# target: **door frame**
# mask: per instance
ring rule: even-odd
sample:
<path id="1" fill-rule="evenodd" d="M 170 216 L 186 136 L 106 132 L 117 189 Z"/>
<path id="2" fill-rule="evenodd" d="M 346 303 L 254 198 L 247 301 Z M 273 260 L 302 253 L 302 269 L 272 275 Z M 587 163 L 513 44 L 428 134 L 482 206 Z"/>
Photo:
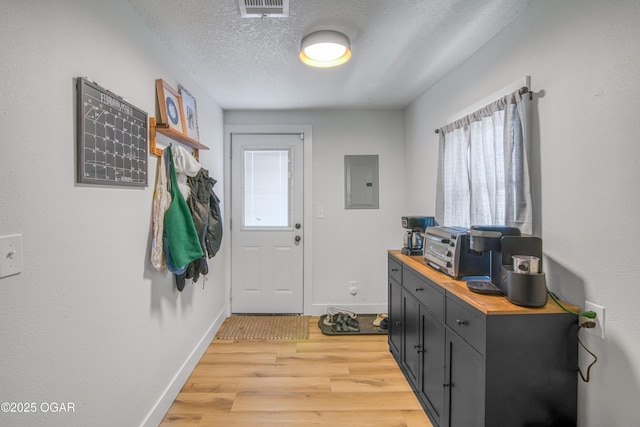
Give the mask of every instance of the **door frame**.
<path id="1" fill-rule="evenodd" d="M 303 222 L 304 226 L 303 251 L 303 314 L 310 315 L 312 311 L 312 224 L 313 217 L 312 198 L 312 126 L 301 124 L 297 125 L 224 125 L 224 205 L 223 209 L 225 225 L 225 230 L 228 236 L 227 244 L 231 245 L 231 224 L 232 212 L 231 205 L 233 201 L 231 197 L 232 193 L 231 170 L 231 135 L 235 133 L 262 134 L 297 133 L 304 134 L 303 167 Z M 225 287 L 226 295 L 225 312 L 227 316 L 231 316 L 231 262 L 232 250 L 227 250 L 225 261 Z"/>

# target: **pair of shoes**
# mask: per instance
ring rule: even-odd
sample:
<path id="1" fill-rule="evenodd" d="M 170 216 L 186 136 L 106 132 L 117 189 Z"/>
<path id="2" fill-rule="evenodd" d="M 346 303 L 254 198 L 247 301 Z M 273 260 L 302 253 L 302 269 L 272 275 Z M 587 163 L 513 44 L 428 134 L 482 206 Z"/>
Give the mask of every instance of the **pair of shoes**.
<path id="1" fill-rule="evenodd" d="M 360 332 L 358 321 L 347 314 L 341 313 L 331 315 L 327 315 L 325 319 L 325 325 L 327 324 L 326 320 L 329 319 L 328 323 L 332 324 L 331 325 L 332 331 L 337 332 Z"/>
<path id="2" fill-rule="evenodd" d="M 345 314 L 354 319 L 358 316 L 355 313 L 348 310 L 335 307 L 329 307 L 327 310 L 328 315 Z"/>
<path id="3" fill-rule="evenodd" d="M 384 319 L 388 318 L 388 314 L 384 313 L 380 314 L 378 314 L 376 318 L 373 322 L 373 325 L 377 327 L 379 327 Z"/>
<path id="4" fill-rule="evenodd" d="M 345 322 L 347 320 L 345 319 L 350 319 L 355 320 L 355 318 L 353 318 L 347 314 L 338 312 L 337 312 L 333 314 L 328 314 L 324 316 L 323 321 L 323 323 L 327 326 L 332 326 L 336 324 L 340 324 Z"/>

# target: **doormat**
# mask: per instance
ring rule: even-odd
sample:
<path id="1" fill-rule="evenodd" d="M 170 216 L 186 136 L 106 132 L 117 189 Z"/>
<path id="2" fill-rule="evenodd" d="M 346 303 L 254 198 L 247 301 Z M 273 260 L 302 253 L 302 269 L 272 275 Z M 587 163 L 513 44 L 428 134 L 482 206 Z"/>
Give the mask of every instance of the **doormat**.
<path id="1" fill-rule="evenodd" d="M 322 315 L 318 322 L 318 326 L 324 335 L 378 335 L 387 334 L 388 330 L 381 330 L 378 326 L 374 326 L 373 323 L 377 316 L 376 314 L 357 314 L 356 320 L 358 321 L 360 332 L 354 332 L 349 331 L 341 332 L 332 331 L 332 327 L 324 324 L 324 320 L 327 315 Z"/>
<path id="2" fill-rule="evenodd" d="M 234 315 L 225 319 L 216 336 L 217 339 L 226 340 L 272 339 L 309 339 L 309 321 L 308 317 L 297 315 Z"/>

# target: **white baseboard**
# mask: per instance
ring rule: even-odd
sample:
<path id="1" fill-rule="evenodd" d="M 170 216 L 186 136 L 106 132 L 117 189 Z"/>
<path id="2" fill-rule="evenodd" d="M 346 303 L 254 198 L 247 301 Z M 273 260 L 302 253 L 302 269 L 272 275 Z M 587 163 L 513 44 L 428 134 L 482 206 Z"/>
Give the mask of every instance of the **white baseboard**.
<path id="1" fill-rule="evenodd" d="M 206 333 L 192 351 L 189 356 L 172 379 L 154 406 L 141 424 L 142 427 L 157 427 L 161 422 L 178 395 L 180 391 L 218 331 L 227 316 L 223 310 L 217 317 L 209 328 Z"/>
<path id="2" fill-rule="evenodd" d="M 370 314 L 387 313 L 388 309 L 387 304 L 382 303 L 380 304 L 312 304 L 312 311 L 309 315 L 316 316 L 320 316 L 327 313 L 328 308 L 333 307 L 345 309 L 359 314 Z"/>

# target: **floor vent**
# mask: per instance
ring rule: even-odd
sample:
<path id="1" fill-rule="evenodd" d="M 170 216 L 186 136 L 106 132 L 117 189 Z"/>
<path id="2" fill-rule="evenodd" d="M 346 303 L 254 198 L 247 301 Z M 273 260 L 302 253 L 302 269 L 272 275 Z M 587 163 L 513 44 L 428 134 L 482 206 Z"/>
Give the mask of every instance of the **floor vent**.
<path id="1" fill-rule="evenodd" d="M 289 0 L 238 0 L 242 18 L 248 18 L 279 17 L 289 17 Z"/>

